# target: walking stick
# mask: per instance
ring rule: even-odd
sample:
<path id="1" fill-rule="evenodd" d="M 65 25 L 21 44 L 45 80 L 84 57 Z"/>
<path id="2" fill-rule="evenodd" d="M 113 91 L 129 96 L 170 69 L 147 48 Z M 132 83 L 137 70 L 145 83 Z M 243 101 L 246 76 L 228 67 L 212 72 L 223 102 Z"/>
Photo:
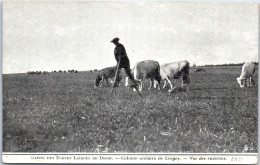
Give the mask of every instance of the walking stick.
<path id="1" fill-rule="evenodd" d="M 117 69 L 116 70 L 114 82 L 110 93 L 109 98 L 110 98 L 113 92 L 116 81 L 119 73 L 119 67 L 121 59 L 122 58 L 120 58 L 117 64 Z M 142 96 L 136 86 L 134 88 L 136 89 L 140 97 L 142 98 Z"/>
<path id="2" fill-rule="evenodd" d="M 113 85 L 110 93 L 109 98 L 110 98 L 114 89 L 115 84 L 117 79 L 119 70 L 119 66 L 121 59 L 122 58 L 119 58 L 119 62 L 118 60 L 116 71 Z"/>
<path id="3" fill-rule="evenodd" d="M 138 93 L 141 98 L 142 98 L 142 96 L 138 89 L 136 88 L 138 87 L 134 87 Z"/>

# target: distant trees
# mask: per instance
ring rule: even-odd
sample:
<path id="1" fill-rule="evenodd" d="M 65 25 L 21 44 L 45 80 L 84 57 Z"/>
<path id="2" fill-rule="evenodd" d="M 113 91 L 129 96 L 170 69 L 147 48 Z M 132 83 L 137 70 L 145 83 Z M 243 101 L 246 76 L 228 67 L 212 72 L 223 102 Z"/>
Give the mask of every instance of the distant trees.
<path id="1" fill-rule="evenodd" d="M 223 66 L 221 67 L 226 66 L 241 66 L 245 63 L 231 63 L 227 64 L 211 64 L 201 65 L 201 67 L 218 67 Z M 258 62 L 254 62 L 256 63 L 257 66 L 258 64 Z M 194 63 L 193 66 L 194 68 Z"/>
<path id="2" fill-rule="evenodd" d="M 31 71 L 25 72 L 29 75 L 35 74 L 38 75 L 42 74 L 57 73 L 67 73 L 67 71 L 66 70 L 62 71 L 63 70 L 56 70 L 58 71 L 55 70 L 53 71 L 49 71 L 51 72 L 45 71 Z M 73 70 L 75 69 L 71 70 L 68 70 L 68 74 L 69 72 L 74 73 L 78 73 L 78 70 Z"/>

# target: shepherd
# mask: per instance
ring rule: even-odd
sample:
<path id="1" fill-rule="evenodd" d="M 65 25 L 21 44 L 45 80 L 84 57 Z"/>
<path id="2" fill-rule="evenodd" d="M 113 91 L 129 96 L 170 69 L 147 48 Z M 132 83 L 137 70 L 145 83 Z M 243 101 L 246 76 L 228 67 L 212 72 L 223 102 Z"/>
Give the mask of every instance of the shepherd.
<path id="1" fill-rule="evenodd" d="M 111 42 L 115 44 L 114 55 L 117 62 L 117 68 L 115 78 L 114 84 L 110 95 L 111 97 L 112 92 L 114 87 L 118 87 L 120 79 L 119 80 L 119 75 L 120 69 L 124 68 L 127 76 L 128 76 L 131 81 L 130 87 L 132 87 L 136 89 L 138 85 L 133 76 L 131 73 L 130 67 L 130 63 L 124 46 L 120 43 L 119 42 L 119 38 L 115 37 Z M 141 97 L 140 93 L 139 94 Z"/>
<path id="2" fill-rule="evenodd" d="M 127 75 L 130 79 L 132 83 L 130 86 L 131 87 L 137 87 L 137 84 L 135 80 L 134 79 L 133 75 L 131 73 L 130 67 L 130 63 L 124 46 L 120 43 L 119 42 L 119 38 L 115 37 L 111 42 L 115 44 L 114 55 L 119 67 L 118 66 L 118 71 L 119 73 L 121 69 L 124 68 Z M 113 87 L 118 87 L 120 79 L 119 78 L 119 74 L 117 74 L 116 80 Z"/>

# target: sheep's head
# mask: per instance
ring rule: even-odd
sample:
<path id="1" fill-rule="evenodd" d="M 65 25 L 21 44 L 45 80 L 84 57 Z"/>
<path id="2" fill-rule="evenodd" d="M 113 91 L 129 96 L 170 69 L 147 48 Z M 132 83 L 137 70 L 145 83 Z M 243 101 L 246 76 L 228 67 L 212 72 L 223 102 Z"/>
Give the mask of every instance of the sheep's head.
<path id="1" fill-rule="evenodd" d="M 242 82 L 243 78 L 242 80 L 239 76 L 237 79 L 237 81 L 242 89 L 244 87 L 245 87 L 243 83 L 242 85 Z"/>

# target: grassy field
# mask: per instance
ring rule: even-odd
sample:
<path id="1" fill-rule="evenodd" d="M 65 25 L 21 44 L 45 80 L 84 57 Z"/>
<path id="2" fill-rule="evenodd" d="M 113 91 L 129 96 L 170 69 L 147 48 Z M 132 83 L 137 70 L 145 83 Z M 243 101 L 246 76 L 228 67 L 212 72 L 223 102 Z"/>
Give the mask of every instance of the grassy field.
<path id="1" fill-rule="evenodd" d="M 258 94 L 257 87 L 241 89 L 235 79 L 240 75 L 241 67 L 218 67 L 216 68 L 206 68 L 206 72 L 195 72 L 191 68 L 190 75 L 191 79 L 190 90 L 187 97 L 182 94 L 178 94 L 178 99 L 173 95 L 168 95 L 167 88 L 160 91 L 153 89 L 148 92 L 148 81 L 142 94 L 143 99 L 130 89 L 121 85 L 115 89 L 111 99 L 107 98 L 111 89 L 105 85 L 101 88 L 94 88 L 94 80 L 96 73 L 92 72 L 66 73 L 61 73 L 45 75 L 31 75 L 21 74 L 3 75 L 3 152 L 97 152 L 98 145 L 103 145 L 107 152 L 157 152 L 228 153 L 257 152 L 257 132 Z M 174 80 L 175 84 L 180 84 L 179 80 Z M 254 78 L 257 80 L 257 73 Z"/>

